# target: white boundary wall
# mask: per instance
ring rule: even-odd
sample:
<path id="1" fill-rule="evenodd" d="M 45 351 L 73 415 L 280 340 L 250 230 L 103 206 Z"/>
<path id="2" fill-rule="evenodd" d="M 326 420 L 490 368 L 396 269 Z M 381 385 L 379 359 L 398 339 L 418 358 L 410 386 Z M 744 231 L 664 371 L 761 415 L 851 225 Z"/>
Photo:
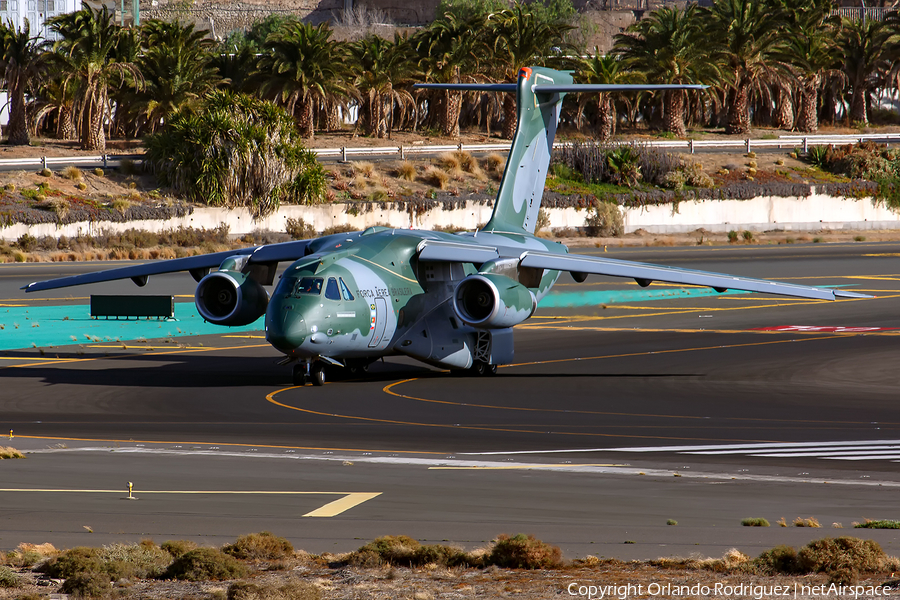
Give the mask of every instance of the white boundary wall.
<path id="1" fill-rule="evenodd" d="M 869 198 L 848 199 L 815 193 L 808 197 L 759 197 L 749 200 L 710 200 L 684 201 L 678 204 L 622 209 L 626 234 L 641 229 L 660 234 L 689 232 L 701 227 L 711 231 L 748 230 L 889 229 L 900 229 L 900 215 Z M 308 207 L 286 206 L 264 219 L 254 221 L 247 209 L 197 208 L 191 215 L 163 220 L 132 221 L 121 223 L 105 221 L 81 222 L 58 226 L 54 224 L 25 225 L 19 224 L 0 229 L 0 238 L 13 242 L 26 232 L 36 237 L 51 236 L 75 237 L 80 234 L 96 234 L 104 230 L 117 232 L 132 228 L 157 231 L 187 227 L 213 229 L 224 223 L 232 234 L 242 235 L 257 230 L 285 231 L 287 218 L 302 219 L 319 231 L 333 226 L 349 225 L 360 230 L 379 223 L 398 228 L 431 229 L 436 226 L 453 226 L 472 230 L 489 219 L 493 204 L 469 201 L 463 208 L 446 211 L 436 208 L 419 215 L 407 211 L 374 209 L 354 215 L 347 212 L 347 208 L 366 207 L 358 204 L 333 204 Z M 550 228 L 583 227 L 587 211 L 573 208 L 549 208 Z"/>

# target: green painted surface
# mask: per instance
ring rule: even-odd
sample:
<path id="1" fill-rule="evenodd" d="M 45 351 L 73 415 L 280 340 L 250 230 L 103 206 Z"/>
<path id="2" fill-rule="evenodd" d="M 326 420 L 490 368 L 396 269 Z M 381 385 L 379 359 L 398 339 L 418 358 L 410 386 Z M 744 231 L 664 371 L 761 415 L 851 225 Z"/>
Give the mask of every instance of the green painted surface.
<path id="1" fill-rule="evenodd" d="M 175 303 L 175 321 L 144 320 L 91 319 L 89 305 L 85 304 L 42 307 L 33 306 L 0 308 L 0 350 L 22 349 L 35 346 L 44 347 L 103 342 L 128 341 L 147 339 L 263 330 L 263 318 L 248 326 L 228 328 L 207 323 L 198 315 L 193 302 Z"/>

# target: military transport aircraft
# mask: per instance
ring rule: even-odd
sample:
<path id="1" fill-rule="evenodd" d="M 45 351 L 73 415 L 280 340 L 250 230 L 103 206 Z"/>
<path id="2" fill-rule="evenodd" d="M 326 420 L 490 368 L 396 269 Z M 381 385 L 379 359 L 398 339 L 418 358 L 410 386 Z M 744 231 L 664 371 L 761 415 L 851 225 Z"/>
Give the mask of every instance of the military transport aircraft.
<path id="1" fill-rule="evenodd" d="M 328 364 L 358 372 L 384 355 L 405 355 L 441 368 L 491 374 L 513 360 L 513 327 L 529 318 L 564 270 L 580 283 L 590 274 L 633 278 L 643 287 L 655 281 L 711 287 L 720 292 L 731 289 L 819 299 L 868 297 L 861 294 L 598 257 L 569 254 L 565 245 L 535 237 L 534 233 L 563 97 L 570 92 L 698 88 L 703 86 L 659 86 L 574 84 L 570 73 L 535 67 L 521 69 L 515 84 L 425 84 L 427 88 L 516 92 L 518 107 L 518 125 L 491 218 L 481 231 L 460 234 L 372 227 L 363 231 L 143 264 L 33 283 L 23 288 L 29 292 L 129 278 L 142 287 L 151 275 L 187 270 L 198 283 L 194 299 L 200 315 L 209 322 L 225 326 L 248 325 L 265 314 L 266 340 L 285 355 L 283 364 L 297 361 L 293 368 L 293 383 L 323 385 Z M 278 262 L 291 261 L 270 296 L 264 286 L 273 285 Z"/>

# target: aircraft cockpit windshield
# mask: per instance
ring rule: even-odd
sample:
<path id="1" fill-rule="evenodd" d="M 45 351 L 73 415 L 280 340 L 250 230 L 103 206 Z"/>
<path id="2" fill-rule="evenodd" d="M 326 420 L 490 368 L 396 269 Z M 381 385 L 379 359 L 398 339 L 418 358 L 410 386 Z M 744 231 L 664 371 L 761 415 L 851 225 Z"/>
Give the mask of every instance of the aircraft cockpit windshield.
<path id="1" fill-rule="evenodd" d="M 324 279 L 317 277 L 302 277 L 299 281 L 294 289 L 293 297 L 299 297 L 303 295 L 320 295 L 323 287 Z"/>

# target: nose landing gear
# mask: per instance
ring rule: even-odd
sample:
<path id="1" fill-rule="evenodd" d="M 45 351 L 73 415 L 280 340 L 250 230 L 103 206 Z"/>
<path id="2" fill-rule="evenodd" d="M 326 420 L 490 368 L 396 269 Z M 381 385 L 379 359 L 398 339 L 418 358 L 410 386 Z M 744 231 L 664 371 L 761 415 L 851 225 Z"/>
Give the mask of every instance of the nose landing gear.
<path id="1" fill-rule="evenodd" d="M 309 361 L 294 365 L 292 372 L 292 377 L 294 385 L 301 386 L 305 385 L 307 381 L 311 382 L 314 386 L 322 386 L 326 383 L 325 368 L 325 364 L 320 361 Z"/>

